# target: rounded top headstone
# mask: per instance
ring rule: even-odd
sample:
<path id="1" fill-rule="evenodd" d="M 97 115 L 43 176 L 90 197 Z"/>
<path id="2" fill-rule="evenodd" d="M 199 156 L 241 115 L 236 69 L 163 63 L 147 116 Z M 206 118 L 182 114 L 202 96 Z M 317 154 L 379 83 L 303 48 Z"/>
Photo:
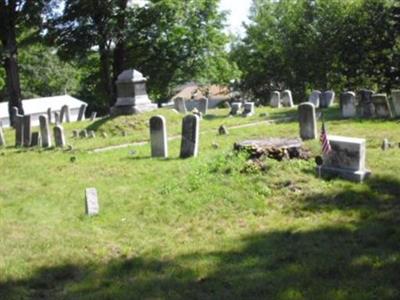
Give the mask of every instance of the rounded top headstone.
<path id="1" fill-rule="evenodd" d="M 147 81 L 147 78 L 144 77 L 143 74 L 138 71 L 134 69 L 129 69 L 124 71 L 118 76 L 117 81 L 118 82 L 143 82 Z"/>

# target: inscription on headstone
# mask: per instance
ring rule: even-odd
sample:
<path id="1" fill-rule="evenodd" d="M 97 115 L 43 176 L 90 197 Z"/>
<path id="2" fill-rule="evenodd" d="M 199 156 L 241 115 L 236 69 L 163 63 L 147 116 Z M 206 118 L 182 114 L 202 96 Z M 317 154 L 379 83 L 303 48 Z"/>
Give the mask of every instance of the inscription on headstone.
<path id="1" fill-rule="evenodd" d="M 199 126 L 200 120 L 198 116 L 194 115 L 188 115 L 183 118 L 182 125 L 182 136 L 180 154 L 181 158 L 195 157 L 198 155 L 199 137 Z"/>
<path id="2" fill-rule="evenodd" d="M 150 120 L 150 126 L 151 148 L 151 157 L 168 157 L 168 141 L 167 136 L 166 121 L 163 116 L 153 116 Z"/>

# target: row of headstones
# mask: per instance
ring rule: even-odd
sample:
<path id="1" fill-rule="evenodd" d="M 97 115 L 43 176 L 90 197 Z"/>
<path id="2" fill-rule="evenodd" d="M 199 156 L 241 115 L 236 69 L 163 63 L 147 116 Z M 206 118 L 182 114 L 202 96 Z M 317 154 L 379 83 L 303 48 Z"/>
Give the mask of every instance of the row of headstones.
<path id="1" fill-rule="evenodd" d="M 393 109 L 392 109 L 388 100 L 387 94 L 383 93 L 375 93 L 371 90 L 361 90 L 356 94 L 350 91 L 342 93 L 340 99 L 340 105 L 341 113 L 342 117 L 346 118 L 350 118 L 359 115 L 360 117 L 369 118 L 377 117 L 378 118 L 389 118 L 393 117 L 393 112 L 396 117 L 400 117 L 400 90 L 392 90 L 391 94 Z"/>
<path id="2" fill-rule="evenodd" d="M 174 99 L 174 105 L 176 110 L 181 113 L 186 114 L 188 113 L 187 107 L 186 107 L 184 98 L 178 97 Z M 203 97 L 196 101 L 199 103 L 197 108 L 199 112 L 203 115 L 206 115 L 208 111 L 208 98 Z"/>
<path id="3" fill-rule="evenodd" d="M 283 92 L 275 91 L 271 93 L 270 104 L 271 107 L 276 108 L 280 108 L 281 106 L 286 107 L 292 107 L 294 106 L 293 101 L 292 94 L 290 90 L 284 90 Z"/>
<path id="4" fill-rule="evenodd" d="M 252 102 L 246 102 L 243 104 L 240 102 L 233 102 L 231 105 L 230 115 L 241 115 L 245 117 L 251 116 L 255 114 L 255 104 Z M 241 112 L 242 107 L 243 105 L 243 109 Z"/>
<path id="5" fill-rule="evenodd" d="M 182 121 L 182 134 L 180 152 L 180 158 L 196 157 L 198 153 L 199 142 L 200 120 L 199 116 L 195 115 L 186 115 Z M 150 118 L 150 130 L 151 152 L 151 157 L 157 157 L 168 158 L 168 142 L 166 122 L 165 117 L 158 115 Z"/>
<path id="6" fill-rule="evenodd" d="M 79 138 L 77 137 L 84 138 L 95 138 L 96 136 L 95 132 L 92 130 L 82 129 L 84 130 L 73 130 L 73 138 Z"/>
<path id="7" fill-rule="evenodd" d="M 331 90 L 325 91 L 322 92 L 318 90 L 313 90 L 308 99 L 308 102 L 312 103 L 317 108 L 326 108 L 330 107 L 333 103 L 335 98 L 335 92 Z"/>

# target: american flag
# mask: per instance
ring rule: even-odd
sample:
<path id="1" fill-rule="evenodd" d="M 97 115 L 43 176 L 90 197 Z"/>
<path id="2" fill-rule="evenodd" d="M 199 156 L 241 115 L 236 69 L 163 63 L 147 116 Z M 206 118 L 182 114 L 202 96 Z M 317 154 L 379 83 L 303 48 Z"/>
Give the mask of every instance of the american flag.
<path id="1" fill-rule="evenodd" d="M 322 128 L 321 130 L 320 141 L 322 145 L 322 150 L 323 154 L 328 154 L 331 150 L 331 146 L 326 132 L 325 127 L 324 121 L 322 121 Z"/>

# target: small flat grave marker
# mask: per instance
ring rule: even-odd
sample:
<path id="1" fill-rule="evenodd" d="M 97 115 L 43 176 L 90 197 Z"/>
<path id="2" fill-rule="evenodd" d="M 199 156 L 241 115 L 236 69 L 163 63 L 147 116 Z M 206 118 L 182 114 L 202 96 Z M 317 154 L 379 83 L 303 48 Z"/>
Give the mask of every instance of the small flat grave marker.
<path id="1" fill-rule="evenodd" d="M 99 204 L 97 190 L 94 188 L 86 188 L 85 193 L 85 211 L 86 215 L 90 216 L 94 216 L 99 214 Z"/>

